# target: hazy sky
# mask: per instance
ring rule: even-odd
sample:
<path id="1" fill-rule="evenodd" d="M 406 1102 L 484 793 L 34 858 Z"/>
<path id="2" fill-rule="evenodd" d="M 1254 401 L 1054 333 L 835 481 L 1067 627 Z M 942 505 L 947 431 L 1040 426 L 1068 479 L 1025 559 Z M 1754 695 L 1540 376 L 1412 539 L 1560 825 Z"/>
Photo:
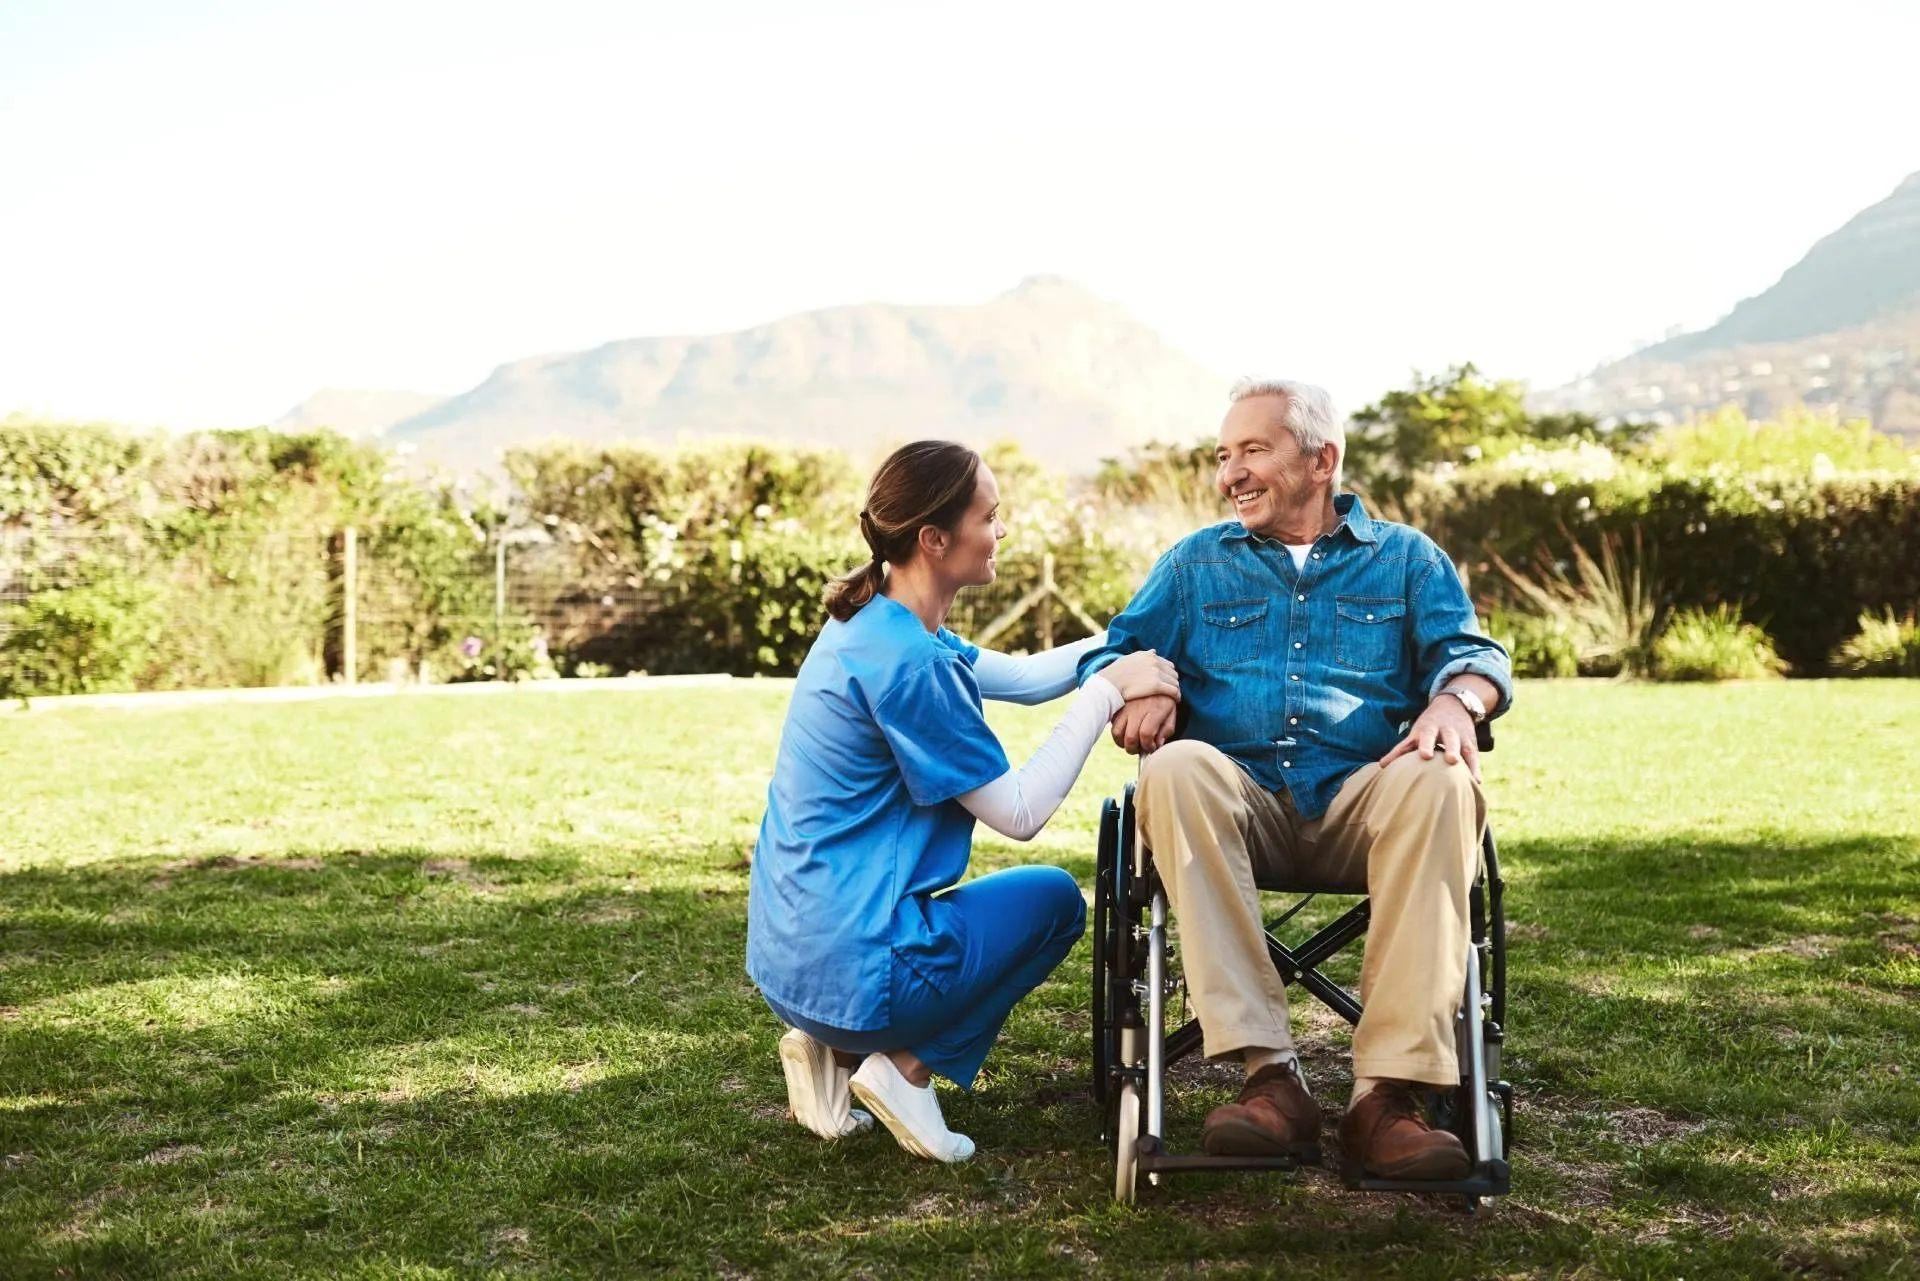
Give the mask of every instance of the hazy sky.
<path id="1" fill-rule="evenodd" d="M 1471 358 L 1491 372 L 1554 384 L 1675 324 L 1701 325 L 1770 283 L 1814 241 L 1920 168 L 1920 103 L 1912 84 L 1920 4 L 1341 5 L 755 4 L 222 3 L 0 0 L 0 409 L 197 426 L 267 422 L 322 385 L 463 391 L 504 360 L 640 335 L 733 329 L 831 303 L 980 301 L 1037 272 L 1065 274 L 1114 299 L 1222 373 L 1262 370 L 1326 382 L 1349 407 L 1423 369 Z"/>

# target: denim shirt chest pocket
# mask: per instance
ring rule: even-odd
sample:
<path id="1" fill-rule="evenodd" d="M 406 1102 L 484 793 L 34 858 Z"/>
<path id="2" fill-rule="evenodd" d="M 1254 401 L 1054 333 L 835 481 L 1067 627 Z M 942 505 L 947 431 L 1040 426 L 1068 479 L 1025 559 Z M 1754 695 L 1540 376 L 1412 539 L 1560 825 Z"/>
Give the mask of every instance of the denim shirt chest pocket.
<path id="1" fill-rule="evenodd" d="M 1202 626 L 1198 630 L 1199 659 L 1209 668 L 1215 670 L 1230 669 L 1252 663 L 1260 657 L 1266 632 L 1269 604 L 1266 598 L 1244 598 L 1203 603 L 1201 609 Z"/>
<path id="2" fill-rule="evenodd" d="M 1335 601 L 1336 618 L 1334 639 L 1335 663 L 1341 667 L 1352 671 L 1373 672 L 1394 668 L 1399 662 L 1405 640 L 1405 601 L 1401 599 L 1341 595 Z"/>

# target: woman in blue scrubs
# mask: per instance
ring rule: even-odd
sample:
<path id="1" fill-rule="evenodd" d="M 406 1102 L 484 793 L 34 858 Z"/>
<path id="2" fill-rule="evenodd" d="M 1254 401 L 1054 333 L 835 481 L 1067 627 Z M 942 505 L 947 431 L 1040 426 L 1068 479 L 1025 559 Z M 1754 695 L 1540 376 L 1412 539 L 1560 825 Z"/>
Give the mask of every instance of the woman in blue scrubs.
<path id="1" fill-rule="evenodd" d="M 906 445 L 889 457 L 872 479 L 860 525 L 873 559 L 828 587 L 829 620 L 801 666 L 787 715 L 750 876 L 747 969 L 775 1014 L 790 1027 L 779 1047 L 795 1119 L 826 1138 L 839 1137 L 871 1123 L 849 1098 L 856 1095 L 909 1152 L 936 1160 L 964 1161 L 974 1145 L 946 1126 L 930 1083 L 936 1073 L 968 1089 L 1011 1008 L 1058 966 L 1084 928 L 1084 899 L 1072 875 L 1050 865 L 1012 868 L 958 884 L 967 868 L 975 818 L 1016 839 L 1031 839 L 1063 800 L 1103 728 L 1128 698 L 1179 691 L 1172 665 L 1148 651 L 1127 656 L 1086 681 L 1052 735 L 1025 766 L 1015 771 L 982 715 L 982 696 L 1037 703 L 1072 691 L 1079 654 L 1102 637 L 1022 660 L 979 650 L 942 626 L 957 591 L 993 582 L 997 542 L 1005 536 L 995 479 L 976 453 L 950 441 Z"/>

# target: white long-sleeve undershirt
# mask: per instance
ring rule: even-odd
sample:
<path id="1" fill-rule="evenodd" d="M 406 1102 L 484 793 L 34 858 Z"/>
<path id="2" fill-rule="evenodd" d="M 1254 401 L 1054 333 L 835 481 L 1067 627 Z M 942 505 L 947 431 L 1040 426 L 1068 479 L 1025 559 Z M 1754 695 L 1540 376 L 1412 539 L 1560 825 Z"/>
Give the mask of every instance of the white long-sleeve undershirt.
<path id="1" fill-rule="evenodd" d="M 1046 702 L 1072 691 L 1077 683 L 1077 668 L 1082 655 L 1106 643 L 1105 630 L 1094 635 L 1061 647 L 1025 656 L 1014 656 L 982 649 L 973 663 L 973 671 L 983 698 L 1031 705 Z"/>
<path id="2" fill-rule="evenodd" d="M 1097 673 L 1083 685 L 1070 704 L 1066 714 L 1025 765 L 956 798 L 970 813 L 1002 835 L 1027 842 L 1045 826 L 1067 795 L 1098 738 L 1125 702 L 1114 683 Z"/>

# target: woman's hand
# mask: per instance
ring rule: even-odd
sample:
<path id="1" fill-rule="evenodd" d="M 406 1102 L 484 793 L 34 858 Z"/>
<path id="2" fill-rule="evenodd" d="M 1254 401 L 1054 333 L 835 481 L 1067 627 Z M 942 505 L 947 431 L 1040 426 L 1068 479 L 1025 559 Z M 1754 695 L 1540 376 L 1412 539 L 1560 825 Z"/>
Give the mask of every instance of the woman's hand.
<path id="1" fill-rule="evenodd" d="M 1130 653 L 1097 672 L 1115 686 L 1124 701 L 1155 695 L 1167 695 L 1177 700 L 1180 696 L 1178 674 L 1172 663 L 1149 649 Z"/>

